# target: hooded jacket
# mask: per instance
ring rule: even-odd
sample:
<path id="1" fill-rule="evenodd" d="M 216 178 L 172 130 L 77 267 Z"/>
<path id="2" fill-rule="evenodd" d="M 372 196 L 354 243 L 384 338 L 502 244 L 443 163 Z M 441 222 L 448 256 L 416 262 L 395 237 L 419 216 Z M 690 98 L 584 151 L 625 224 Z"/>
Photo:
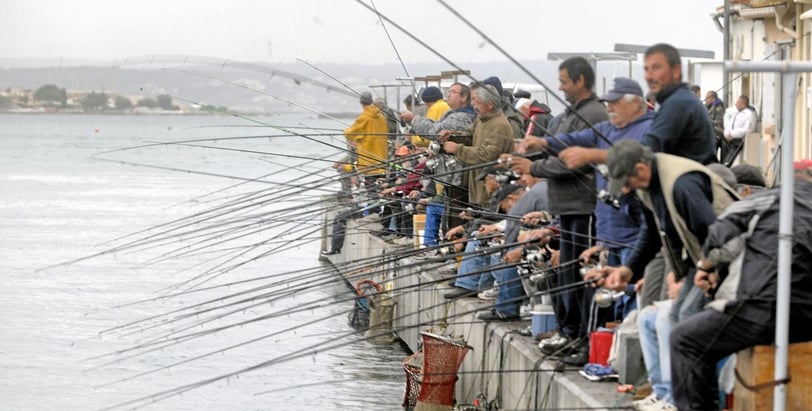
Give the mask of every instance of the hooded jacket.
<path id="1" fill-rule="evenodd" d="M 362 112 L 351 126 L 343 131 L 346 139 L 356 145 L 358 171 L 366 175 L 377 175 L 385 173 L 384 167 L 375 167 L 380 166 L 387 160 L 388 152 L 388 127 L 386 119 L 378 107 L 373 104 L 369 104 L 364 107 Z"/>
<path id="2" fill-rule="evenodd" d="M 538 137 L 541 137 L 547 134 L 547 129 L 551 120 L 553 118 L 550 107 L 533 99 L 529 109 L 527 125 L 525 128 L 525 135 L 530 135 Z"/>

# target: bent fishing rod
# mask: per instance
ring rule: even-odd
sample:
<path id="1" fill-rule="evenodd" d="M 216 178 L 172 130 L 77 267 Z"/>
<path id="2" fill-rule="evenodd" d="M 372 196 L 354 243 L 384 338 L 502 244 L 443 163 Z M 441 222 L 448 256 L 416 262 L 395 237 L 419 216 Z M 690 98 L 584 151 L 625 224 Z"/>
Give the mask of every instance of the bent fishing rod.
<path id="1" fill-rule="evenodd" d="M 325 352 L 362 341 L 368 341 L 382 336 L 391 335 L 391 331 L 379 331 L 372 328 L 367 328 L 368 333 L 364 337 L 342 342 L 340 341 L 356 335 L 356 331 L 341 334 L 325 342 L 320 342 L 268 360 L 224 374 L 195 382 L 116 404 L 104 409 L 109 410 L 124 407 L 134 406 L 138 407 L 157 402 L 173 397 L 206 385 L 259 369 L 279 364 L 303 357 L 314 355 L 320 352 Z M 454 318 L 480 311 L 477 309 L 458 312 L 447 317 Z M 582 286 L 593 280 L 579 284 L 574 284 L 566 287 Z M 421 327 L 425 325 L 421 322 L 409 328 Z M 554 290 L 539 293 L 549 293 Z M 407 314 L 414 315 L 418 313 Z"/>

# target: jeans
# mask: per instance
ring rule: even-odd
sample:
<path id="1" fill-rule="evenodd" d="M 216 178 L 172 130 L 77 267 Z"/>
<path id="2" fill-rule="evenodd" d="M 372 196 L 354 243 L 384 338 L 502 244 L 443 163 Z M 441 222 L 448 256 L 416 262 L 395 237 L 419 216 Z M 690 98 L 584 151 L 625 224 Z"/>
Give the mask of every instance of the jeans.
<path id="1" fill-rule="evenodd" d="M 671 378 L 671 366 L 669 341 L 671 326 L 669 315 L 673 300 L 664 300 L 648 306 L 641 311 L 638 317 L 639 336 L 641 348 L 652 389 L 657 396 L 665 401 L 673 404 Z"/>
<path id="2" fill-rule="evenodd" d="M 445 207 L 443 203 L 428 203 L 426 207 L 426 215 L 424 231 L 424 239 L 423 244 L 427 247 L 438 245 L 438 239 L 441 222 Z"/>
<path id="3" fill-rule="evenodd" d="M 580 287 L 573 290 L 564 291 L 553 296 L 554 309 L 561 333 L 573 338 L 581 336 L 586 331 L 589 314 L 587 309 L 582 312 L 584 304 L 584 293 L 585 287 Z M 560 262 L 565 263 L 578 259 L 583 251 L 590 247 L 591 235 L 594 231 L 594 221 L 591 215 L 563 215 L 559 217 L 561 221 L 560 252 Z M 571 264 L 564 267 L 559 267 L 557 274 L 557 286 L 563 286 L 573 284 L 582 280 L 578 266 Z"/>
<path id="4" fill-rule="evenodd" d="M 480 272 L 491 264 L 491 255 L 471 255 L 477 248 L 478 241 L 474 240 L 469 240 L 466 244 L 465 252 L 466 254 L 462 259 L 459 267 L 455 286 L 473 291 L 490 287 L 493 283 L 493 277 L 490 272 L 468 275 L 475 272 Z M 472 238 L 476 237 L 478 232 L 472 232 Z M 486 285 L 481 289 L 482 283 Z"/>
<path id="5" fill-rule="evenodd" d="M 498 313 L 510 316 L 519 315 L 520 307 L 522 300 L 525 295 L 524 289 L 516 267 L 511 267 L 493 271 L 493 274 L 499 282 L 498 293 L 495 308 Z M 503 263 L 499 254 L 494 254 L 494 265 Z"/>
<path id="6" fill-rule="evenodd" d="M 682 321 L 687 318 L 702 311 L 708 300 L 703 291 L 693 285 L 695 270 L 690 268 L 689 274 L 683 280 L 680 292 L 671 310 L 671 321 L 675 324 Z"/>

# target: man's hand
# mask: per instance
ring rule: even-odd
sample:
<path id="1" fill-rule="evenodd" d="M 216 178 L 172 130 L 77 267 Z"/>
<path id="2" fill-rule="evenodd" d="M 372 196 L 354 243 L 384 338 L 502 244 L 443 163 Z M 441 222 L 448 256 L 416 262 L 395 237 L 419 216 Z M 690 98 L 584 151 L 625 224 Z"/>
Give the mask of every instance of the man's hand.
<path id="1" fill-rule="evenodd" d="M 479 228 L 478 232 L 478 236 L 485 236 L 497 233 L 499 232 L 497 225 L 493 224 L 489 224 L 487 225 L 483 225 Z"/>
<path id="2" fill-rule="evenodd" d="M 409 111 L 402 111 L 400 115 L 400 119 L 408 123 L 411 123 L 414 118 L 415 117 L 413 113 Z"/>
<path id="3" fill-rule="evenodd" d="M 381 195 L 385 196 L 388 195 L 395 193 L 396 189 L 396 187 L 389 187 L 391 188 L 387 188 L 381 191 Z"/>
<path id="4" fill-rule="evenodd" d="M 583 264 L 590 264 L 593 260 L 593 254 L 600 253 L 603 249 L 603 245 L 595 245 L 583 251 L 579 257 Z"/>
<path id="5" fill-rule="evenodd" d="M 540 151 L 546 148 L 546 140 L 539 137 L 533 136 L 525 136 L 519 149 L 519 153 L 523 154 L 529 152 L 535 152 Z"/>
<path id="6" fill-rule="evenodd" d="M 567 167 L 573 169 L 578 168 L 590 163 L 595 162 L 594 155 L 596 149 L 574 146 L 562 150 L 558 155 L 559 159 L 565 163 Z"/>
<path id="7" fill-rule="evenodd" d="M 522 233 L 518 236 L 518 241 L 523 242 L 530 242 L 539 241 L 542 245 L 546 245 L 555 234 L 553 231 L 545 228 L 541 229 L 536 229 L 532 230 Z"/>
<path id="8" fill-rule="evenodd" d="M 503 258 L 503 261 L 507 263 L 513 263 L 521 261 L 523 257 L 523 250 L 520 246 L 519 248 L 515 248 L 508 251 Z"/>
<path id="9" fill-rule="evenodd" d="M 419 198 L 421 193 L 419 190 L 413 190 L 408 194 L 408 198 L 412 200 L 415 200 Z"/>
<path id="10" fill-rule="evenodd" d="M 604 267 L 591 269 L 586 275 L 585 280 L 593 280 L 592 287 L 595 288 L 602 286 L 609 289 L 619 291 L 625 290 L 625 289 L 633 275 L 632 270 L 625 266 L 618 267 Z"/>
<path id="11" fill-rule="evenodd" d="M 458 237 L 459 237 L 463 236 L 465 232 L 464 230 L 464 226 L 460 225 L 451 229 L 446 233 L 445 238 L 447 240 L 452 240 Z"/>
<path id="12" fill-rule="evenodd" d="M 523 215 L 521 220 L 523 224 L 532 225 L 540 225 L 543 223 L 547 223 L 553 218 L 550 214 L 544 211 L 534 211 Z"/>
<path id="13" fill-rule="evenodd" d="M 452 134 L 451 130 L 441 130 L 438 134 L 438 138 L 440 142 L 445 142 L 449 139 L 451 134 Z"/>
<path id="14" fill-rule="evenodd" d="M 718 274 L 714 272 L 711 273 L 698 269 L 695 274 L 694 279 L 694 285 L 698 288 L 702 290 L 707 295 L 709 295 L 711 290 L 715 290 L 718 286 L 719 278 Z"/>
<path id="15" fill-rule="evenodd" d="M 458 144 L 454 142 L 451 141 L 447 141 L 443 143 L 443 150 L 447 153 L 451 154 L 455 154 L 457 149 Z"/>
<path id="16" fill-rule="evenodd" d="M 500 163 L 495 167 L 500 168 L 508 168 L 519 174 L 529 174 L 532 163 L 531 161 L 525 158 L 506 153 L 500 155 L 499 161 Z"/>

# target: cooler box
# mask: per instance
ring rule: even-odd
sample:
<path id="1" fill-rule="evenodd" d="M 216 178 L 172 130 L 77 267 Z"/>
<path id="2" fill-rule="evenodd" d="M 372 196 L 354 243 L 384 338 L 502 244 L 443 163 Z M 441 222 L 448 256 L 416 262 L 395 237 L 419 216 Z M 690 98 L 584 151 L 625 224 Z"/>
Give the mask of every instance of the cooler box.
<path id="1" fill-rule="evenodd" d="M 556 318 L 552 306 L 540 305 L 536 305 L 531 313 L 531 321 L 533 336 L 534 337 L 547 332 L 554 330 L 557 326 Z"/>

